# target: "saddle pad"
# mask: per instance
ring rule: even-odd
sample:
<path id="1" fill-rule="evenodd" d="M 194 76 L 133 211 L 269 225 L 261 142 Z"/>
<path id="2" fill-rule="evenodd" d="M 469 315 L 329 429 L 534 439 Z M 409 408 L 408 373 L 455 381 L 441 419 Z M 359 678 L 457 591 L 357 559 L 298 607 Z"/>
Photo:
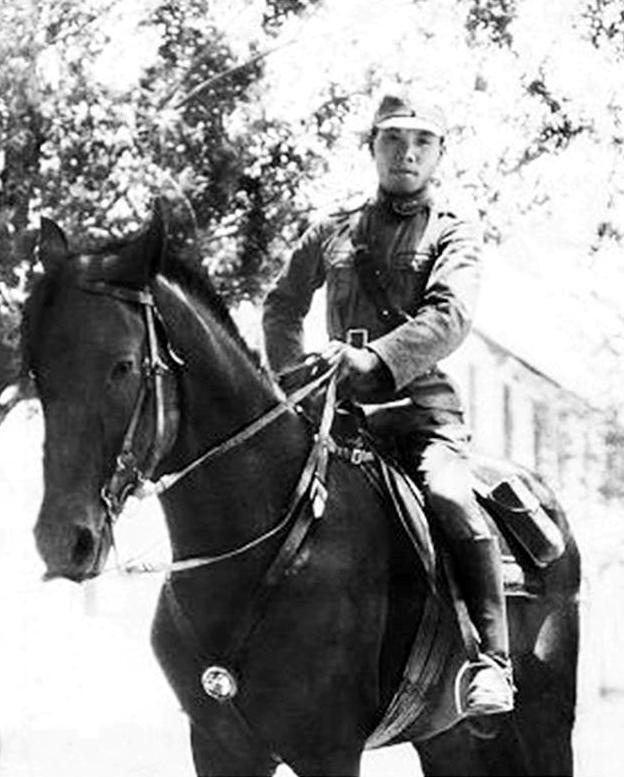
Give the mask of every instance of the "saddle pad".
<path id="1" fill-rule="evenodd" d="M 424 507 L 422 496 L 413 481 L 403 472 L 379 456 L 378 461 L 385 488 L 403 528 L 407 534 L 421 562 L 427 578 L 433 586 L 436 572 L 436 555 L 434 545 Z"/>
<path id="2" fill-rule="evenodd" d="M 389 497 L 403 529 L 407 535 L 421 563 L 427 579 L 434 591 L 436 586 L 437 554 L 436 546 L 429 525 L 430 519 L 425 509 L 423 497 L 413 480 L 402 470 L 378 455 L 377 460 L 382 477 L 381 487 L 385 488 L 385 494 Z M 498 536 L 503 552 L 503 574 L 506 593 L 515 595 L 522 594 L 533 595 L 540 590 L 539 582 L 532 570 L 525 570 L 518 562 L 517 558 L 510 550 L 497 522 L 481 502 L 481 507 L 486 514 L 491 531 Z"/>
<path id="3" fill-rule="evenodd" d="M 403 741 L 422 741 L 445 731 L 462 720 L 456 709 L 454 691 L 455 679 L 466 657 L 452 606 L 431 591 L 426 601 L 423 614 L 401 682 L 382 719 L 366 742 L 366 749 L 372 749 Z"/>
<path id="4" fill-rule="evenodd" d="M 423 741 L 447 730 L 462 720 L 455 703 L 455 679 L 467 657 L 453 605 L 441 592 L 447 587 L 444 578 L 441 583 L 437 573 L 444 577 L 444 565 L 437 566 L 438 553 L 433 541 L 422 497 L 415 485 L 402 471 L 379 457 L 379 464 L 384 484 L 404 529 L 421 562 L 430 586 L 423 613 L 401 681 L 379 724 L 367 740 L 365 749 L 372 749 L 406 740 Z M 506 596 L 535 596 L 535 582 L 509 551 L 498 526 L 490 517 L 489 522 L 492 529 L 501 539 L 504 550 L 502 558 Z"/>

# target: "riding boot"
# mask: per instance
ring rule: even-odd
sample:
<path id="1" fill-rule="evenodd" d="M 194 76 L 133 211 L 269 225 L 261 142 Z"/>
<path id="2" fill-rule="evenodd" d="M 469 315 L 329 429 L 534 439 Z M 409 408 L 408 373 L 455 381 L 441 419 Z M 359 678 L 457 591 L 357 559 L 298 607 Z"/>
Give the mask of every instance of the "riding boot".
<path id="1" fill-rule="evenodd" d="M 513 707 L 513 697 L 514 691 L 509 654 L 509 642 L 503 582 L 502 564 L 497 539 L 492 537 L 480 537 L 467 540 L 452 540 L 453 561 L 458 584 L 471 619 L 480 639 L 480 659 L 468 666 L 471 676 L 466 697 L 466 715 L 483 715 L 509 712 Z"/>

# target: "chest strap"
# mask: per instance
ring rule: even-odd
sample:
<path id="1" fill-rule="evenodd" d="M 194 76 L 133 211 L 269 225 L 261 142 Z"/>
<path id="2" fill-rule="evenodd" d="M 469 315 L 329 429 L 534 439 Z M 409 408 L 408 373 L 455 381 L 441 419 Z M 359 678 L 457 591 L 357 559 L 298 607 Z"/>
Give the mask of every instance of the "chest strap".
<path id="1" fill-rule="evenodd" d="M 374 254 L 365 237 L 364 221 L 366 212 L 366 206 L 352 222 L 350 229 L 350 239 L 354 249 L 354 267 L 361 289 L 372 304 L 380 320 L 392 329 L 412 319 L 410 314 L 390 300 L 384 279 L 388 271 L 379 257 Z M 442 230 L 442 218 L 443 214 L 431 207 L 424 230 L 414 252 L 423 255 L 435 255 Z"/>
<path id="2" fill-rule="evenodd" d="M 220 702 L 230 701 L 237 694 L 238 684 L 235 674 L 237 661 L 241 651 L 250 635 L 264 615 L 266 605 L 274 589 L 284 577 L 294 561 L 313 524 L 323 516 L 327 495 L 326 481 L 329 455 L 332 449 L 330 431 L 335 412 L 336 390 L 336 378 L 334 374 L 328 386 L 323 412 L 318 432 L 303 468 L 294 492 L 291 497 L 287 513 L 294 521 L 275 557 L 257 586 L 238 621 L 222 655 L 218 658 L 219 664 L 213 663 L 216 657 L 208 656 L 202 649 L 194 628 L 177 599 L 171 578 L 167 579 L 164 590 L 169 606 L 169 610 L 180 633 L 203 661 L 212 663 L 202 673 L 201 682 L 206 694 Z"/>

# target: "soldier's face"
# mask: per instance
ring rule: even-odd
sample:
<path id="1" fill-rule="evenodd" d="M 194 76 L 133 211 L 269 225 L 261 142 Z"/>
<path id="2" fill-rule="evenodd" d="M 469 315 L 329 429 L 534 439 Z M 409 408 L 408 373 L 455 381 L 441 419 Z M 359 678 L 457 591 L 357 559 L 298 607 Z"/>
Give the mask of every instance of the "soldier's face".
<path id="1" fill-rule="evenodd" d="M 431 132 L 415 129 L 388 128 L 379 131 L 374 140 L 372 149 L 380 185 L 386 191 L 393 194 L 411 194 L 422 188 L 431 178 L 442 156 L 443 146 L 441 138 Z"/>

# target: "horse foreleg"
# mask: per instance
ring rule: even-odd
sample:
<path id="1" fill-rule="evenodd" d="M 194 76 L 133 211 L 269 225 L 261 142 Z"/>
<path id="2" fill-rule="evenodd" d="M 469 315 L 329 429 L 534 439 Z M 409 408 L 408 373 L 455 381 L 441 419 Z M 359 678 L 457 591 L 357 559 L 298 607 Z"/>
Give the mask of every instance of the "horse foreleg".
<path id="1" fill-rule="evenodd" d="M 569 677 L 562 676 L 534 656 L 525 656 L 518 664 L 517 681 L 519 692 L 516 698 L 516 709 L 510 714 L 500 718 L 498 731 L 494 731 L 491 739 L 476 736 L 464 722 L 450 730 L 416 746 L 425 777 L 570 777 L 573 773 L 572 730 L 574 720 L 572 707 L 567 703 L 574 694 Z"/>
<path id="2" fill-rule="evenodd" d="M 465 725 L 461 724 L 424 742 L 412 743 L 419 756 L 425 777 L 487 777 L 492 774 L 498 777 L 508 777 L 508 771 L 490 771 L 487 763 L 483 760 L 479 741 L 475 739 Z"/>
<path id="3" fill-rule="evenodd" d="M 239 747 L 230 737 L 221 738 L 217 736 L 211 737 L 207 736 L 195 726 L 191 724 L 190 736 L 193 760 L 196 772 L 198 777 L 248 777 L 272 777 L 277 767 L 277 762 L 269 752 L 262 752 L 256 749 L 244 748 Z"/>
<path id="4" fill-rule="evenodd" d="M 575 717 L 576 697 L 576 682 L 579 630 L 578 606 L 575 600 L 561 604 L 550 612 L 542 623 L 533 652 L 520 657 L 517 663 L 517 684 L 519 689 L 515 719 L 517 734 L 530 754 L 535 774 L 562 777 L 573 774 L 573 759 L 572 736 Z"/>
<path id="5" fill-rule="evenodd" d="M 360 777 L 361 749 L 356 751 L 332 751 L 326 754 L 319 753 L 312 756 L 298 757 L 288 762 L 290 767 L 300 777 Z"/>
<path id="6" fill-rule="evenodd" d="M 517 708 L 514 717 L 517 734 L 530 754 L 533 767 L 531 774 L 548 776 L 565 777 L 573 774 L 572 736 L 575 713 L 575 686 L 574 665 L 561 674 L 558 666 L 543 662 L 534 655 L 529 655 L 519 662 Z"/>

